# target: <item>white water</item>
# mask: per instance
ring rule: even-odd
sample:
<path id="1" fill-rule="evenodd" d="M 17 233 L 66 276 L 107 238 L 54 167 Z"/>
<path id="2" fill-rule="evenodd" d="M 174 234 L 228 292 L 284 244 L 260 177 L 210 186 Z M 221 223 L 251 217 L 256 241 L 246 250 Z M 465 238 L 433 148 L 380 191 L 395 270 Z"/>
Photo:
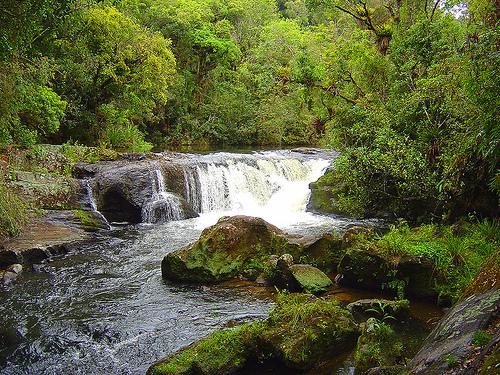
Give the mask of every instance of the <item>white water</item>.
<path id="1" fill-rule="evenodd" d="M 105 223 L 108 227 L 109 230 L 110 226 L 107 220 L 98 209 L 95 201 L 92 187 L 90 183 L 89 179 L 83 179 L 82 182 L 84 188 L 86 193 L 87 201 L 88 204 L 91 211 L 95 213 L 101 220 L 104 224 Z"/>
<path id="2" fill-rule="evenodd" d="M 310 195 L 309 184 L 315 181 L 323 174 L 330 164 L 332 158 L 308 158 L 300 157 L 281 152 L 267 152 L 259 154 L 243 155 L 219 154 L 215 161 L 202 161 L 195 166 L 184 170 L 185 194 L 187 200 L 195 210 L 199 212 L 198 227 L 204 227 L 214 224 L 221 216 L 241 214 L 260 217 L 273 224 L 283 228 L 287 228 L 293 225 L 312 224 L 331 219 L 305 212 Z"/>
<path id="3" fill-rule="evenodd" d="M 150 200 L 142 207 L 142 221 L 146 223 L 164 223 L 170 221 L 180 220 L 184 218 L 183 210 L 182 209 L 180 199 L 173 194 L 166 191 L 164 179 L 159 164 L 153 161 L 153 168 L 151 172 L 152 188 L 152 195 Z"/>

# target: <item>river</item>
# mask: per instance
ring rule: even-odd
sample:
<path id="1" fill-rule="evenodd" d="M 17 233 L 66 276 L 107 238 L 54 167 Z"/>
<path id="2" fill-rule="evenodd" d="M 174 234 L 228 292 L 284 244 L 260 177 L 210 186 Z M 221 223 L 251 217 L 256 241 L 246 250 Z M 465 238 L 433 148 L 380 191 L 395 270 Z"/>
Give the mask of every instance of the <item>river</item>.
<path id="1" fill-rule="evenodd" d="M 160 266 L 163 256 L 197 239 L 202 230 L 224 215 L 241 214 L 260 216 L 288 232 L 306 234 L 343 230 L 356 222 L 347 218 L 322 216 L 305 211 L 309 193 L 308 184 L 322 175 L 332 160 L 332 153 L 307 155 L 284 151 L 247 154 L 222 153 L 190 156 L 191 161 L 185 171 L 186 196 L 189 203 L 201 214 L 199 218 L 168 221 L 176 213 L 171 193 L 165 191 L 163 176 L 153 173 L 154 194 L 143 210 L 144 223 L 136 225 L 112 224 L 112 230 L 102 233 L 99 241 L 77 247 L 68 254 L 44 262 L 33 272 L 25 272 L 18 280 L 1 291 L 0 318 L 0 374 L 143 374 L 153 362 L 232 322 L 250 321 L 265 318 L 272 305 L 270 295 L 262 288 L 238 285 L 210 286 L 175 284 L 162 280 Z M 159 221 L 167 221 L 162 224 L 147 224 Z M 157 207 L 156 214 L 152 216 L 152 208 Z"/>

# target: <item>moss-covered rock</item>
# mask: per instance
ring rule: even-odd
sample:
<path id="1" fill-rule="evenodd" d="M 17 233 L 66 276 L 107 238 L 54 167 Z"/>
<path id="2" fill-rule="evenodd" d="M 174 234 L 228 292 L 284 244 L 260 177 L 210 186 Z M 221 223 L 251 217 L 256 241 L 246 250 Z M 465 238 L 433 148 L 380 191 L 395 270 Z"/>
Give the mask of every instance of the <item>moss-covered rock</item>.
<path id="1" fill-rule="evenodd" d="M 327 290 L 333 284 L 331 280 L 327 275 L 317 268 L 310 265 L 296 264 L 289 267 L 289 270 L 293 278 L 297 284 L 301 289 L 314 294 L 323 292 Z"/>
<path id="2" fill-rule="evenodd" d="M 308 204 L 308 209 L 313 211 L 317 211 L 327 213 L 340 213 L 336 207 L 334 202 L 333 187 L 336 183 L 335 174 L 333 170 L 327 172 L 316 181 L 309 184 L 309 186 L 311 193 Z"/>
<path id="3" fill-rule="evenodd" d="M 380 289 L 391 281 L 395 270 L 391 263 L 387 258 L 373 250 L 369 249 L 352 249 L 345 254 L 339 263 L 338 270 L 339 275 L 338 282 L 344 285 L 361 287 L 368 289 Z"/>
<path id="4" fill-rule="evenodd" d="M 329 273 L 337 272 L 338 265 L 342 257 L 346 251 L 342 237 L 334 233 L 326 233 L 318 238 L 312 238 L 306 241 L 301 241 L 304 248 L 303 254 L 300 259 L 301 263 L 307 263 L 319 268 L 323 271 Z"/>
<path id="5" fill-rule="evenodd" d="M 362 374 L 370 368 L 381 366 L 391 366 L 396 364 L 402 359 L 403 345 L 394 331 L 390 326 L 373 318 L 369 318 L 362 328 L 362 333 L 358 340 L 355 355 L 355 370 L 356 374 Z"/>
<path id="6" fill-rule="evenodd" d="M 311 295 L 297 294 L 283 294 L 278 297 L 278 302 L 266 321 L 245 325 L 229 331 L 218 332 L 199 342 L 151 366 L 148 371 L 148 375 L 199 375 L 233 374 L 243 369 L 247 363 L 276 361 L 288 368 L 301 370 L 310 369 L 326 358 L 350 350 L 355 344 L 358 333 L 357 327 L 348 311 L 340 307 L 336 302 L 315 298 Z"/>
<path id="7" fill-rule="evenodd" d="M 25 204 L 32 208 L 49 209 L 79 209 L 85 192 L 80 183 L 77 179 L 57 175 L 53 175 L 20 171 L 13 173 L 12 178 L 8 183 L 9 188 L 16 192 Z"/>
<path id="8" fill-rule="evenodd" d="M 427 338 L 418 352 L 409 365 L 412 374 L 423 374 L 436 375 L 445 373 L 451 365 L 459 367 L 470 357 L 473 349 L 472 341 L 477 332 L 486 328 L 494 317 L 498 316 L 498 311 L 500 300 L 500 290 L 494 288 L 484 293 L 472 295 L 453 307 L 440 322 Z"/>
<path id="9" fill-rule="evenodd" d="M 162 274 L 164 278 L 171 280 L 202 282 L 218 282 L 232 279 L 241 274 L 248 277 L 255 278 L 260 272 L 264 271 L 270 255 L 289 253 L 296 257 L 302 250 L 300 245 L 289 242 L 283 231 L 259 218 L 244 216 L 234 216 L 221 218 L 218 223 L 204 230 L 199 239 L 193 244 L 168 254 L 164 258 L 162 262 Z"/>

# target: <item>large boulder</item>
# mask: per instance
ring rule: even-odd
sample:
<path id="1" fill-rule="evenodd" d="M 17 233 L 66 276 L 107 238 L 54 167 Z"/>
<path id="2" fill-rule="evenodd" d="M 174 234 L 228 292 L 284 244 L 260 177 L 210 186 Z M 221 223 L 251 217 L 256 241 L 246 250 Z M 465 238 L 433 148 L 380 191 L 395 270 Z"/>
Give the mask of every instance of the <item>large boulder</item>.
<path id="1" fill-rule="evenodd" d="M 211 375 L 243 373 L 260 373 L 257 363 L 264 365 L 272 363 L 282 370 L 293 373 L 299 370 L 312 369 L 323 360 L 350 350 L 354 347 L 358 333 L 358 329 L 349 312 L 339 306 L 336 302 L 315 298 L 309 295 L 299 294 L 292 294 L 281 297 L 267 320 L 216 333 L 203 340 L 168 357 L 151 366 L 148 370 L 147 375 Z M 248 371 L 251 365 L 252 371 Z"/>
<path id="2" fill-rule="evenodd" d="M 162 262 L 162 273 L 163 277 L 170 280 L 204 282 L 218 282 L 232 279 L 240 275 L 247 276 L 253 278 L 266 269 L 269 257 L 274 254 L 281 255 L 287 253 L 297 256 L 302 249 L 299 245 L 289 242 L 284 232 L 260 218 L 245 216 L 222 217 L 218 223 L 204 230 L 199 238 L 195 243 L 168 254 L 164 258 Z"/>
<path id="3" fill-rule="evenodd" d="M 409 367 L 412 374 L 438 375 L 463 365 L 466 359 L 470 358 L 474 348 L 473 341 L 476 334 L 486 328 L 498 314 L 500 299 L 500 290 L 494 288 L 484 293 L 471 295 L 451 309 L 427 338 L 420 350 L 410 363 Z M 461 370 L 455 373 L 465 373 Z"/>
<path id="4" fill-rule="evenodd" d="M 153 202 L 155 191 L 159 189 L 157 178 L 163 179 L 164 189 L 172 194 L 175 194 L 175 204 L 179 205 L 182 214 L 180 218 L 187 218 L 196 217 L 197 215 L 183 197 L 183 175 L 179 166 L 148 160 L 136 160 L 132 162 L 125 160 L 120 160 L 113 162 L 104 162 L 89 169 L 93 171 L 93 185 L 98 209 L 109 221 L 139 223 L 143 220 L 143 210 L 148 205 L 156 204 L 150 209 L 162 209 L 161 201 Z M 162 217 L 153 212 L 151 217 Z M 160 171 L 160 176 L 155 172 Z M 165 200 L 165 204 L 170 203 Z"/>
<path id="5" fill-rule="evenodd" d="M 433 262 L 421 256 L 404 256 L 399 260 L 397 268 L 397 278 L 405 281 L 405 293 L 411 296 L 436 300 L 438 296 L 435 286 L 442 278 L 441 274 L 436 268 Z"/>

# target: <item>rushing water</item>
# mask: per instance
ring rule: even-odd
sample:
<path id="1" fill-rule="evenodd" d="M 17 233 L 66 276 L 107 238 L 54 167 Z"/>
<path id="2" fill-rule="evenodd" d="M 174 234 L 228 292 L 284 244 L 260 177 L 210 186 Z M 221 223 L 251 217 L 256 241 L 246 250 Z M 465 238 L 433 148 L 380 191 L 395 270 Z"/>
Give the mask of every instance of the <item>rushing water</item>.
<path id="1" fill-rule="evenodd" d="M 152 168 L 153 195 L 143 210 L 144 222 L 152 222 L 151 211 L 159 204 L 167 222 L 160 225 L 145 224 L 125 227 L 115 227 L 96 243 L 83 245 L 65 256 L 47 261 L 35 272 L 26 272 L 15 282 L 0 292 L 0 374 L 143 374 L 151 363 L 221 327 L 230 320 L 248 321 L 265 317 L 273 301 L 240 287 L 221 286 L 207 287 L 196 285 L 174 284 L 161 279 L 160 262 L 164 255 L 195 240 L 203 228 L 215 223 L 220 216 L 239 213 L 259 216 L 290 232 L 308 234 L 344 229 L 353 224 L 352 220 L 315 215 L 305 210 L 309 192 L 308 184 L 318 178 L 330 164 L 327 157 L 294 155 L 288 151 L 247 155 L 217 154 L 197 157 L 197 162 L 185 166 L 184 173 L 187 201 L 201 214 L 199 218 L 177 221 L 172 206 L 176 204 L 172 194 L 166 191 L 160 168 Z"/>

